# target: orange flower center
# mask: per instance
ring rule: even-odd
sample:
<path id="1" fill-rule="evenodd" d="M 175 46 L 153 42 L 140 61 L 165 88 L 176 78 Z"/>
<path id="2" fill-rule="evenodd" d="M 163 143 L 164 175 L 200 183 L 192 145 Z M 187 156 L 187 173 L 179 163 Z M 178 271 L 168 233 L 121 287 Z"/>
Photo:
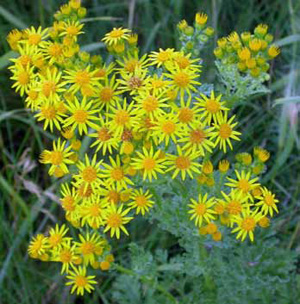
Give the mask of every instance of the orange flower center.
<path id="1" fill-rule="evenodd" d="M 120 214 L 114 213 L 110 215 L 107 219 L 107 224 L 109 227 L 116 228 L 120 227 L 122 224 L 122 216 Z"/>
<path id="2" fill-rule="evenodd" d="M 234 200 L 227 204 L 227 211 L 230 213 L 228 214 L 237 215 L 241 212 L 242 208 L 242 207 L 240 203 L 241 202 L 235 201 Z"/>
<path id="3" fill-rule="evenodd" d="M 220 125 L 219 134 L 219 136 L 223 139 L 227 139 L 231 136 L 232 132 L 232 129 L 230 125 L 226 123 L 224 123 Z"/>
<path id="4" fill-rule="evenodd" d="M 143 168 L 146 170 L 153 170 L 155 168 L 156 164 L 156 163 L 155 159 L 151 158 L 145 158 L 143 161 Z"/>
<path id="5" fill-rule="evenodd" d="M 51 154 L 51 163 L 54 165 L 60 165 L 63 161 L 63 152 L 59 151 L 52 151 Z"/>
<path id="6" fill-rule="evenodd" d="M 147 199 L 144 195 L 140 195 L 135 198 L 136 204 L 137 206 L 142 207 L 146 206 L 147 204 Z"/>
<path id="7" fill-rule="evenodd" d="M 182 71 L 178 72 L 174 77 L 174 81 L 177 86 L 181 88 L 186 88 L 190 83 L 190 78 L 188 74 Z"/>
<path id="8" fill-rule="evenodd" d="M 29 83 L 30 81 L 30 76 L 28 72 L 24 71 L 20 73 L 19 73 L 18 77 L 18 81 L 21 85 L 25 85 Z"/>
<path id="9" fill-rule="evenodd" d="M 90 183 L 91 183 L 97 179 L 97 170 L 94 168 L 90 166 L 86 167 L 82 172 L 82 177 L 85 182 Z"/>
<path id="10" fill-rule="evenodd" d="M 129 113 L 125 110 L 121 110 L 123 109 L 119 110 L 118 110 L 115 115 L 115 123 L 120 126 L 123 126 L 129 122 L 130 118 L 130 117 Z"/>
<path id="11" fill-rule="evenodd" d="M 175 164 L 178 169 L 185 170 L 189 168 L 190 166 L 190 159 L 186 156 L 178 156 L 175 161 Z"/>
<path id="12" fill-rule="evenodd" d="M 28 43 L 31 45 L 35 45 L 39 44 L 39 43 L 42 39 L 41 35 L 39 34 L 30 34 L 28 38 Z"/>
<path id="13" fill-rule="evenodd" d="M 134 76 L 130 78 L 128 82 L 128 86 L 132 89 L 136 89 L 142 86 L 142 79 L 138 78 L 140 77 Z"/>
<path id="14" fill-rule="evenodd" d="M 213 114 L 217 113 L 220 109 L 221 106 L 219 102 L 213 99 L 210 99 L 206 101 L 206 107 L 207 111 Z"/>
<path id="15" fill-rule="evenodd" d="M 275 204 L 273 196 L 270 194 L 266 194 L 264 198 L 265 204 L 268 204 L 266 205 L 271 206 Z"/>
<path id="16" fill-rule="evenodd" d="M 56 89 L 56 85 L 54 81 L 47 81 L 43 83 L 42 90 L 43 94 L 47 97 L 49 97 L 51 93 L 55 93 Z"/>
<path id="17" fill-rule="evenodd" d="M 56 115 L 56 111 L 55 107 L 50 105 L 51 106 L 45 107 L 44 106 L 41 110 L 42 114 L 45 118 L 45 119 L 52 120 L 54 119 Z"/>
<path id="18" fill-rule="evenodd" d="M 74 82 L 80 86 L 86 85 L 89 84 L 90 80 L 90 76 L 88 72 L 86 71 L 78 71 L 75 76 Z"/>
<path id="19" fill-rule="evenodd" d="M 169 135 L 173 133 L 174 133 L 174 132 L 176 128 L 176 126 L 174 122 L 170 121 L 165 121 L 162 126 L 162 131 L 167 134 Z"/>
<path id="20" fill-rule="evenodd" d="M 104 142 L 105 141 L 109 140 L 111 137 L 107 128 L 101 128 L 98 132 L 98 138 L 99 140 Z"/>
<path id="21" fill-rule="evenodd" d="M 250 185 L 248 180 L 246 179 L 240 179 L 238 183 L 237 187 L 243 191 L 245 193 L 247 193 L 250 189 Z"/>
<path id="22" fill-rule="evenodd" d="M 65 249 L 67 250 L 62 250 L 60 254 L 60 261 L 63 263 L 70 263 L 72 259 L 72 254 L 69 250 Z"/>
<path id="23" fill-rule="evenodd" d="M 199 203 L 195 208 L 195 213 L 199 216 L 201 216 L 205 214 L 207 209 L 205 204 L 203 203 Z"/>
<path id="24" fill-rule="evenodd" d="M 143 100 L 142 106 L 143 108 L 146 112 L 151 112 L 157 109 L 158 107 L 158 101 L 156 97 L 152 96 L 149 96 L 147 97 Z"/>
<path id="25" fill-rule="evenodd" d="M 75 279 L 75 285 L 79 287 L 85 287 L 88 283 L 88 281 L 86 277 L 81 275 L 77 275 Z"/>
<path id="26" fill-rule="evenodd" d="M 193 143 L 202 143 L 206 137 L 206 135 L 204 131 L 200 129 L 196 129 L 198 130 L 194 130 L 190 132 L 190 141 Z"/>
<path id="27" fill-rule="evenodd" d="M 194 116 L 194 114 L 193 110 L 187 107 L 180 109 L 179 113 L 179 117 L 178 115 L 180 121 L 184 123 L 187 123 L 192 121 Z"/>
<path id="28" fill-rule="evenodd" d="M 74 110 L 73 116 L 74 120 L 78 123 L 84 124 L 85 123 L 86 123 L 88 116 L 88 112 L 86 110 L 80 109 L 75 111 Z"/>
<path id="29" fill-rule="evenodd" d="M 123 179 L 124 177 L 124 172 L 122 168 L 118 167 L 113 169 L 112 168 L 111 174 L 111 178 L 115 180 L 115 181 L 119 181 Z"/>
<path id="30" fill-rule="evenodd" d="M 256 222 L 254 218 L 250 217 L 246 217 L 245 220 L 244 218 L 241 224 L 241 228 L 244 230 L 250 232 L 248 231 L 253 231 L 256 225 Z"/>
<path id="31" fill-rule="evenodd" d="M 81 246 L 81 251 L 83 255 L 86 255 L 93 254 L 94 250 L 94 244 L 92 242 L 88 241 L 84 242 Z"/>
<path id="32" fill-rule="evenodd" d="M 114 94 L 114 90 L 110 87 L 103 87 L 100 92 L 100 97 L 101 101 L 106 102 L 112 101 L 111 100 Z"/>
<path id="33" fill-rule="evenodd" d="M 65 210 L 69 211 L 73 211 L 75 210 L 74 199 L 72 196 L 69 195 L 65 197 L 62 200 L 62 205 Z"/>

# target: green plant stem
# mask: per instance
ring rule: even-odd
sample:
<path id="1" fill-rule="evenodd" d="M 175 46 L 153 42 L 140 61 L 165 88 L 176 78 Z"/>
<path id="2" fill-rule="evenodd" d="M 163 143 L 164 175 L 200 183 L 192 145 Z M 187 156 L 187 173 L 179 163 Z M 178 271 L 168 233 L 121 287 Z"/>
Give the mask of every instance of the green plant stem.
<path id="1" fill-rule="evenodd" d="M 152 279 L 143 275 L 139 275 L 133 271 L 122 266 L 117 264 L 114 264 L 114 268 L 120 272 L 125 274 L 137 277 L 140 280 L 144 283 L 149 285 L 155 288 L 155 289 L 163 294 L 174 303 L 178 303 L 177 299 L 163 287 L 163 286 L 156 282 Z"/>

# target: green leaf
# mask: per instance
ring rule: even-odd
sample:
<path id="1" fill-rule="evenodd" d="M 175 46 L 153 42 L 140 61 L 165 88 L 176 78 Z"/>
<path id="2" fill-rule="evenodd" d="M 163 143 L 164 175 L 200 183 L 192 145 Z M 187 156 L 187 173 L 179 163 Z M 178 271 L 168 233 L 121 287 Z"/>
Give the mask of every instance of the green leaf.
<path id="1" fill-rule="evenodd" d="M 300 96 L 293 96 L 289 97 L 279 98 L 274 101 L 274 106 L 281 104 L 292 103 L 299 103 L 300 101 Z"/>
<path id="2" fill-rule="evenodd" d="M 0 69 L 2 69 L 9 65 L 10 62 L 9 59 L 14 58 L 16 58 L 18 54 L 14 51 L 10 51 L 6 53 L 0 57 Z"/>
<path id="3" fill-rule="evenodd" d="M 277 41 L 276 40 L 276 45 L 280 47 L 290 44 L 295 43 L 300 41 L 300 35 L 298 34 L 293 34 L 295 35 L 291 35 Z"/>
<path id="4" fill-rule="evenodd" d="M 7 10 L 2 6 L 0 6 L 0 15 L 1 15 L 9 22 L 15 26 L 20 29 L 23 29 L 28 27 L 23 21 L 16 17 Z"/>

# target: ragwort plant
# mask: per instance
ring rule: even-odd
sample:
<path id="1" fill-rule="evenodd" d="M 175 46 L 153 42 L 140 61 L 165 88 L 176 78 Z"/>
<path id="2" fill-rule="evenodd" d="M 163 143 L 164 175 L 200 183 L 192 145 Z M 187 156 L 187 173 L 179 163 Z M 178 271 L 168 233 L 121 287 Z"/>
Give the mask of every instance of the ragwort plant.
<path id="1" fill-rule="evenodd" d="M 128 235 L 128 225 L 135 217 L 148 215 L 149 220 L 158 220 L 160 226 L 179 237 L 181 244 L 190 253 L 199 252 L 198 259 L 203 259 L 207 254 L 203 246 L 203 238 L 207 238 L 211 244 L 231 239 L 230 232 L 242 241 L 248 238 L 253 242 L 255 231 L 267 228 L 270 224 L 270 220 L 278 210 L 276 197 L 268 188 L 260 184 L 260 176 L 270 155 L 264 148 L 256 147 L 252 153 L 236 153 L 236 163 L 230 163 L 224 155 L 241 139 L 236 118 L 230 111 L 237 98 L 245 98 L 268 78 L 268 61 L 279 55 L 279 49 L 271 44 L 272 36 L 268 34 L 266 25 L 258 25 L 253 34 L 243 32 L 241 36 L 234 32 L 229 37 L 220 39 L 214 52 L 221 80 L 226 85 L 217 92 L 201 84 L 201 51 L 215 31 L 207 25 L 207 14 L 196 13 L 194 26 L 189 26 L 184 19 L 177 25 L 182 46 L 180 50 L 169 48 L 143 55 L 139 53 L 137 34 L 126 28 L 114 28 L 102 39 L 110 56 L 108 61 L 104 62 L 101 56 L 81 51 L 78 38 L 83 32 L 84 25 L 80 20 L 87 15 L 79 0 L 72 0 L 56 13 L 54 24 L 50 28 L 32 27 L 21 31 L 13 30 L 7 37 L 10 48 L 20 54 L 9 68 L 12 74 L 13 87 L 25 100 L 25 105 L 45 128 L 57 136 L 50 147 L 41 153 L 40 162 L 48 166 L 50 176 L 61 179 L 60 200 L 68 224 L 56 225 L 45 234 L 38 234 L 32 238 L 28 250 L 30 257 L 44 261 L 58 262 L 72 292 L 82 295 L 93 290 L 97 284 L 96 278 L 97 272 L 109 270 L 114 261 L 108 238 L 120 239 Z M 193 258 L 183 257 L 173 265 L 184 265 L 191 270 L 196 259 L 194 254 Z M 70 237 L 68 225 L 74 226 L 78 232 L 76 237 Z M 206 274 L 204 287 L 212 288 L 210 276 Z M 116 264 L 115 268 L 126 274 L 132 273 Z M 220 153 L 224 154 L 215 167 L 216 157 L 220 158 Z M 175 299 L 170 293 L 166 292 L 171 302 Z M 164 293 L 164 289 L 154 284 L 156 289 Z M 194 303 L 192 298 L 187 298 L 185 303 Z M 161 252 L 159 260 L 167 260 Z M 192 277 L 200 275 L 195 269 Z M 89 144 L 84 151 L 83 141 Z M 133 244 L 130 250 L 139 251 Z M 201 240 L 199 247 L 193 240 Z M 149 281 L 145 275 L 141 281 Z M 118 299 L 118 287 L 114 296 Z"/>

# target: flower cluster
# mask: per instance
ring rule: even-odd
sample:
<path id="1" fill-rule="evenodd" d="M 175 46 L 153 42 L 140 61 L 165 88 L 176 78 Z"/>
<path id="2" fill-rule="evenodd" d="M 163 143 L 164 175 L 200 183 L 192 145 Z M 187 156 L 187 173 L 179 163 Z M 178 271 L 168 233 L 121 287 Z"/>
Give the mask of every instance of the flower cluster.
<path id="1" fill-rule="evenodd" d="M 268 71 L 270 66 L 268 62 L 278 56 L 281 50 L 276 45 L 272 44 L 273 36 L 268 31 L 268 26 L 264 24 L 260 24 L 255 29 L 253 35 L 249 32 L 243 32 L 240 36 L 237 32 L 233 32 L 227 37 L 220 38 L 217 42 L 218 46 L 215 48 L 214 53 L 217 59 L 221 61 L 225 65 L 234 65 L 242 73 L 250 74 L 252 77 L 256 78 Z"/>
<path id="2" fill-rule="evenodd" d="M 185 19 L 181 20 L 177 25 L 179 32 L 179 39 L 182 45 L 181 51 L 189 52 L 195 56 L 199 56 L 201 50 L 205 45 L 208 40 L 214 35 L 214 30 L 211 26 L 207 26 L 207 22 L 208 18 L 207 14 L 199 12 L 195 15 L 194 26 L 189 25 Z"/>
<path id="3" fill-rule="evenodd" d="M 226 101 L 212 90 L 209 94 L 202 93 L 199 78 L 201 71 L 200 61 L 185 49 L 178 51 L 172 48 L 164 49 L 140 56 L 137 44 L 138 36 L 126 28 L 115 28 L 102 39 L 114 60 L 104 64 L 102 57 L 81 51 L 78 42 L 78 36 L 83 33 L 83 25 L 80 21 L 87 13 L 78 0 L 72 0 L 56 13 L 52 27 L 44 29 L 31 27 L 22 31 L 12 30 L 7 39 L 12 49 L 19 53 L 11 67 L 13 87 L 25 100 L 25 106 L 32 111 L 44 128 L 57 135 L 58 139 L 53 141 L 52 145 L 41 153 L 40 162 L 47 165 L 51 176 L 62 179 L 60 200 L 67 222 L 79 231 L 77 237 L 66 236 L 68 229 L 65 225 L 52 227 L 46 235 L 39 234 L 31 240 L 28 251 L 31 257 L 46 261 L 56 261 L 62 263 L 62 273 L 67 274 L 68 285 L 73 285 L 72 291 L 82 295 L 86 289 L 89 293 L 97 282 L 87 272 L 88 266 L 97 269 L 107 270 L 113 260 L 105 234 L 119 239 L 122 234 L 128 235 L 127 225 L 138 215 L 144 216 L 155 204 L 151 182 L 158 179 L 169 180 L 193 181 L 200 187 L 198 200 L 193 199 L 190 208 L 191 218 L 200 229 L 200 234 L 212 234 L 214 240 L 219 241 L 222 237 L 217 224 L 227 225 L 244 240 L 247 235 L 253 240 L 253 232 L 257 223 L 263 227 L 268 226 L 268 215 L 273 216 L 277 201 L 269 190 L 259 185 L 257 175 L 264 169 L 263 163 L 270 157 L 264 149 L 256 148 L 254 155 L 255 161 L 245 153 L 239 155 L 235 178 L 229 178 L 229 162 L 224 160 L 219 163 L 219 169 L 214 172 L 211 157 L 215 151 L 220 150 L 226 153 L 240 137 L 235 117 L 229 114 L 230 109 Z M 196 16 L 196 31 L 201 31 L 205 27 L 207 16 L 199 12 Z M 182 21 L 179 29 L 187 31 L 186 25 Z M 219 191 L 210 191 L 216 183 Z M 220 190 L 231 189 L 228 194 Z M 207 35 L 213 32 L 206 28 Z"/>

